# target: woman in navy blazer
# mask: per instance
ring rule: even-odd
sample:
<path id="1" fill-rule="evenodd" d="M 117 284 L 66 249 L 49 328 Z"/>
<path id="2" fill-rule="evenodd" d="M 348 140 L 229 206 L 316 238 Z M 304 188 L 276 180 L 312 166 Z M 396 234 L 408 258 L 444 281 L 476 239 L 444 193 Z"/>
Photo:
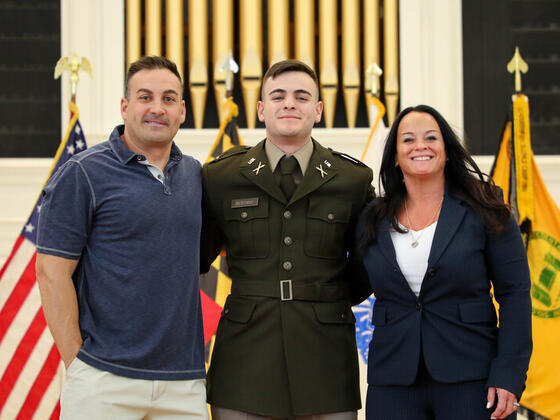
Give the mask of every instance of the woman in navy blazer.
<path id="1" fill-rule="evenodd" d="M 517 224 L 508 207 L 501 199 L 499 189 L 486 179 L 443 117 L 430 106 L 421 105 L 403 110 L 397 117 L 389 133 L 381 166 L 380 178 L 386 194 L 364 209 L 357 230 L 360 246 L 355 267 L 369 282 L 376 298 L 372 321 L 375 326 L 369 352 L 366 413 L 368 419 L 395 420 L 515 418 L 519 399 L 525 386 L 526 374 L 532 349 L 530 283 L 529 270 L 524 246 Z M 499 305 L 499 328 L 492 298 L 492 291 Z"/>

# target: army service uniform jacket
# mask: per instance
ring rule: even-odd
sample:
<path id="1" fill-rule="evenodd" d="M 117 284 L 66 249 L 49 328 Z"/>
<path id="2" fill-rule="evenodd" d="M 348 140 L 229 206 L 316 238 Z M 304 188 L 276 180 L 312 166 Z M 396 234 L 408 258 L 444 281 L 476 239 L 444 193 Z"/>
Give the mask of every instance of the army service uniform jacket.
<path id="1" fill-rule="evenodd" d="M 364 299 L 370 292 L 353 288 L 352 279 L 346 275 L 349 240 L 361 209 L 373 196 L 371 169 L 350 157 L 323 147 L 314 141 L 314 150 L 307 169 L 291 200 L 287 201 L 271 171 L 262 141 L 252 148 L 242 146 L 231 149 L 203 167 L 203 227 L 201 245 L 201 271 L 206 272 L 224 245 L 232 287 L 220 319 L 208 377 L 208 402 L 216 406 L 267 416 L 286 418 L 297 416 L 358 410 L 361 406 L 354 319 L 351 305 Z"/>

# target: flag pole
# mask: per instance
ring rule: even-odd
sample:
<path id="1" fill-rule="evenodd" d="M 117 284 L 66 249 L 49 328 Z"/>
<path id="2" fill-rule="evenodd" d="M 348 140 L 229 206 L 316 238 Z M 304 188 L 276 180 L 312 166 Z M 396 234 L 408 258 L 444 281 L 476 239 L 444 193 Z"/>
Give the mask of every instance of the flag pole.
<path id="1" fill-rule="evenodd" d="M 522 89 L 521 78 L 521 73 L 526 74 L 529 68 L 528 64 L 524 60 L 519 52 L 519 48 L 516 46 L 514 55 L 510 61 L 507 65 L 507 69 L 509 73 L 515 73 L 515 93 L 517 94 L 521 93 Z"/>
<path id="2" fill-rule="evenodd" d="M 383 73 L 382 69 L 374 62 L 367 67 L 366 74 L 368 82 L 370 85 L 370 91 L 367 100 L 369 121 L 372 126 L 361 158 L 362 162 L 365 158 L 374 134 L 380 122 L 384 116 L 386 110 L 384 105 L 379 99 L 379 95 L 380 77 Z M 379 112 L 374 113 L 372 109 L 376 108 Z"/>
<path id="3" fill-rule="evenodd" d="M 87 58 L 83 57 L 79 59 L 76 53 L 72 53 L 72 57 L 62 57 L 57 61 L 54 72 L 54 79 L 56 80 L 61 77 L 65 71 L 70 71 L 71 97 L 69 104 L 70 116 L 70 121 L 64 136 L 56 152 L 50 169 L 41 189 L 42 191 L 53 172 L 60 157 L 64 151 L 72 130 L 79 117 L 79 111 L 76 104 L 77 88 L 79 80 L 79 70 L 84 71 L 89 74 L 92 79 L 93 77 L 93 73 L 91 64 Z"/>
<path id="4" fill-rule="evenodd" d="M 226 86 L 225 97 L 225 101 L 228 98 L 233 96 L 233 85 L 234 73 L 237 73 L 239 71 L 239 67 L 233 58 L 232 52 L 230 51 L 222 64 L 220 68 L 221 71 L 226 73 L 225 86 Z"/>
<path id="5" fill-rule="evenodd" d="M 77 85 L 79 81 L 79 71 L 83 71 L 89 74 L 92 79 L 93 77 L 93 73 L 91 64 L 87 58 L 83 57 L 79 58 L 76 53 L 72 53 L 72 57 L 61 57 L 58 61 L 55 67 L 54 76 L 55 80 L 61 77 L 62 73 L 69 70 L 71 73 L 70 79 L 71 87 L 71 103 L 76 103 Z"/>

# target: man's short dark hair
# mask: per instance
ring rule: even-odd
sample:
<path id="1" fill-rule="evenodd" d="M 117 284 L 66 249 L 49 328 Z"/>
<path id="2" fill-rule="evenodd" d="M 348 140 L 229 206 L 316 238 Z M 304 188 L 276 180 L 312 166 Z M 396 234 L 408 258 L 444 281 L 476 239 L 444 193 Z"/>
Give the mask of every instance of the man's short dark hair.
<path id="1" fill-rule="evenodd" d="M 261 98 L 265 98 L 264 87 L 267 80 L 271 78 L 273 79 L 282 74 L 288 72 L 301 72 L 305 73 L 311 77 L 315 83 L 317 87 L 317 91 L 319 92 L 319 83 L 317 75 L 313 69 L 303 62 L 298 60 L 292 59 L 280 61 L 274 64 L 268 69 L 263 78 L 261 92 Z"/>
<path id="2" fill-rule="evenodd" d="M 158 56 L 145 56 L 132 63 L 131 64 L 128 69 L 125 82 L 125 97 L 129 99 L 129 81 L 135 74 L 142 70 L 166 69 L 173 73 L 178 79 L 181 86 L 181 90 L 183 90 L 183 84 L 181 76 L 174 62 L 164 57 Z"/>

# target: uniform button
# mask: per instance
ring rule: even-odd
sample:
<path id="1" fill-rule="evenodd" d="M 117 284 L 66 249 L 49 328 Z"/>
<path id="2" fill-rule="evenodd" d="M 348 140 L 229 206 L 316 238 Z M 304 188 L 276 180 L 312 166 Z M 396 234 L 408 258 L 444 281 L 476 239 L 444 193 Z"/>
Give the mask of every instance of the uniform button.
<path id="1" fill-rule="evenodd" d="M 344 319 L 346 318 L 346 316 L 343 312 L 343 314 L 341 314 L 341 318 Z"/>
<path id="2" fill-rule="evenodd" d="M 246 219 L 248 217 L 248 213 L 246 211 L 242 211 L 240 215 L 240 216 L 242 219 Z"/>
<path id="3" fill-rule="evenodd" d="M 158 174 L 157 177 L 159 180 L 163 180 L 161 179 L 163 178 L 161 174 Z"/>
<path id="4" fill-rule="evenodd" d="M 225 309 L 224 312 L 224 314 L 228 314 L 229 313 L 229 309 Z"/>
<path id="5" fill-rule="evenodd" d="M 416 305 L 416 310 L 421 311 L 422 309 L 422 305 L 418 302 Z"/>
<path id="6" fill-rule="evenodd" d="M 283 241 L 286 246 L 290 246 L 293 242 L 293 239 L 289 236 L 285 236 L 287 237 L 284 237 Z"/>
<path id="7" fill-rule="evenodd" d="M 283 213 L 284 218 L 287 219 L 291 219 L 292 215 L 291 211 L 287 210 Z"/>
<path id="8" fill-rule="evenodd" d="M 333 213 L 329 213 L 327 216 L 328 220 L 332 220 L 330 221 L 334 220 L 335 217 Z"/>
<path id="9" fill-rule="evenodd" d="M 293 268 L 293 266 L 291 262 L 289 261 L 285 261 L 282 266 L 284 270 L 289 271 Z"/>

